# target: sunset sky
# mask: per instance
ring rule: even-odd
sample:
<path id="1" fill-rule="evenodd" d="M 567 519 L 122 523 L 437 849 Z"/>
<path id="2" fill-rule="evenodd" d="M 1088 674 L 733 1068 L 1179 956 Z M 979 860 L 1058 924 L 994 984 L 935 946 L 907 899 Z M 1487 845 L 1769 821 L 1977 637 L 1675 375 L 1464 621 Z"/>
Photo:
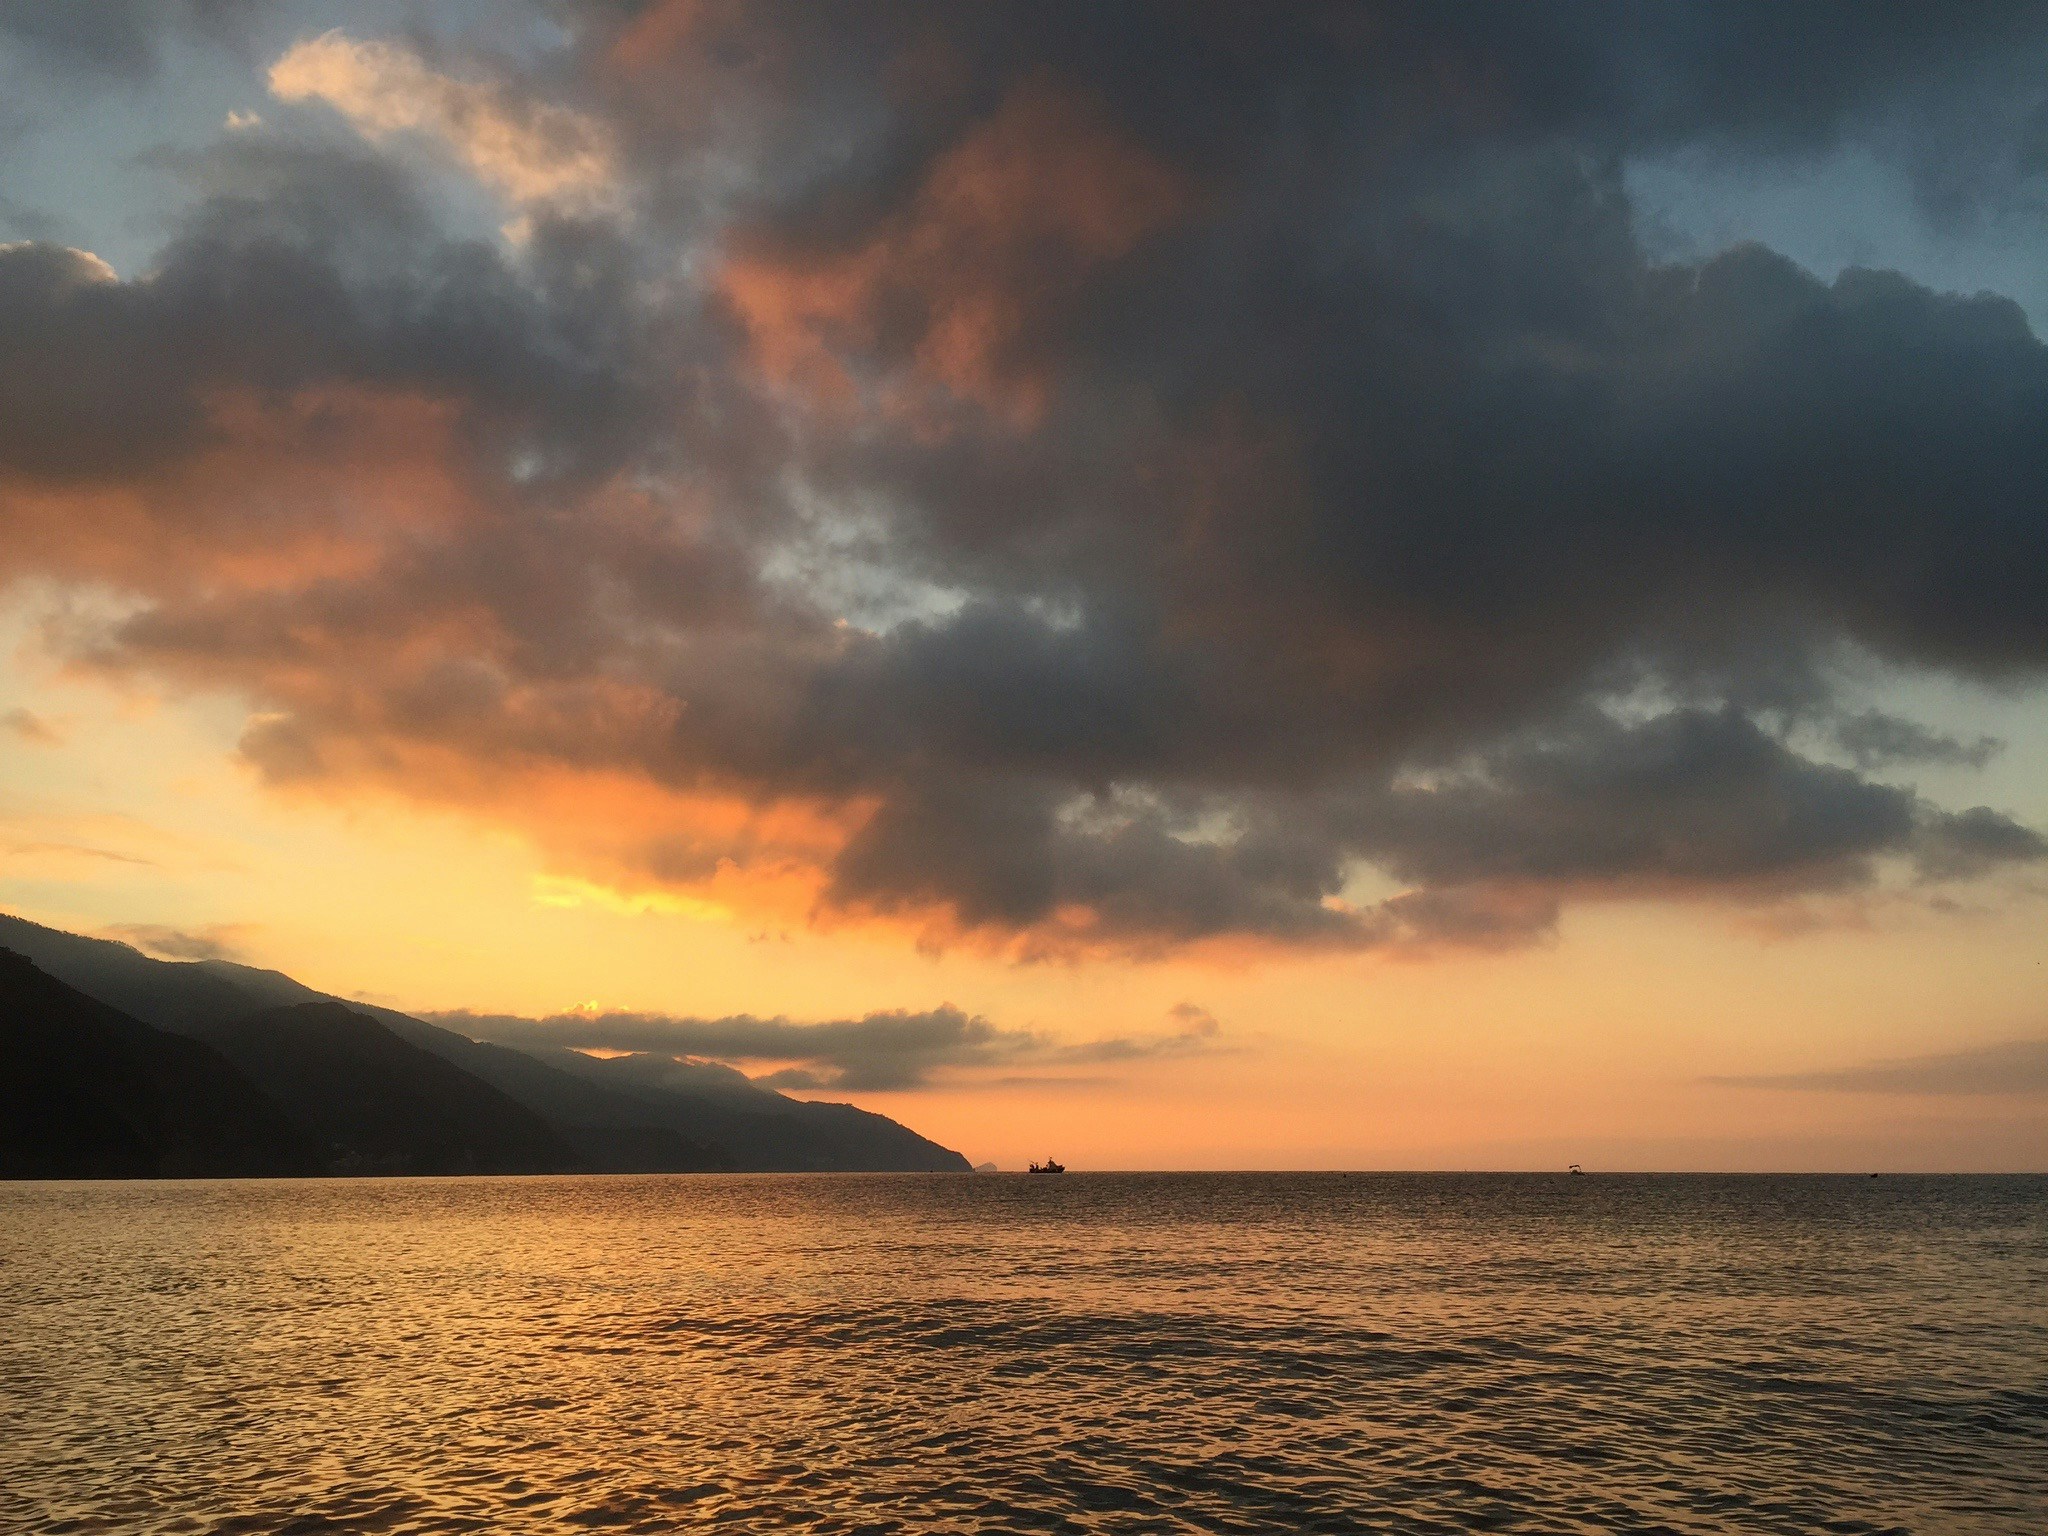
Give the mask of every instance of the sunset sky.
<path id="1" fill-rule="evenodd" d="M 0 910 L 181 959 L 223 955 L 496 1038 L 720 1058 L 789 1091 L 877 1108 L 980 1162 L 1056 1154 L 1077 1167 L 2048 1168 L 2048 52 L 2048 22 L 2021 9 L 1362 6 L 130 3 L 0 6 Z"/>

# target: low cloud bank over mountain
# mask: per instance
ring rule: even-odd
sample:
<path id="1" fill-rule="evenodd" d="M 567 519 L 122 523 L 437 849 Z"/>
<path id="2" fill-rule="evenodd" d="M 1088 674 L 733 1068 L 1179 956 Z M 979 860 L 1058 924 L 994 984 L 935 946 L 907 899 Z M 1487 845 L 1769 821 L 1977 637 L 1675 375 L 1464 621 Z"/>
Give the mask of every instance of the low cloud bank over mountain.
<path id="1" fill-rule="evenodd" d="M 0 1097 L 11 1110 L 0 1144 L 0 1176 L 39 1177 L 340 1173 L 431 1174 L 741 1171 L 967 1171 L 967 1160 L 886 1117 L 845 1104 L 794 1100 L 727 1067 L 633 1057 L 605 1062 L 543 1042 L 533 1054 L 486 1043 L 397 1011 L 331 998 L 278 973 L 218 960 L 164 961 L 112 940 L 85 938 L 0 914 Z"/>
<path id="2" fill-rule="evenodd" d="M 857 1019 L 806 1021 L 740 1015 L 714 1019 L 627 1012 L 578 1012 L 535 1018 L 456 1012 L 430 1015 L 435 1022 L 475 1038 L 515 1046 L 692 1058 L 745 1065 L 774 1064 L 754 1081 L 776 1088 L 888 1091 L 929 1087 L 934 1073 L 1084 1066 L 1187 1054 L 1211 1047 L 1220 1027 L 1203 1009 L 1175 1015 L 1170 1031 L 1061 1044 L 1038 1032 L 1003 1028 L 947 1005 L 933 1010 L 877 1012 Z"/>

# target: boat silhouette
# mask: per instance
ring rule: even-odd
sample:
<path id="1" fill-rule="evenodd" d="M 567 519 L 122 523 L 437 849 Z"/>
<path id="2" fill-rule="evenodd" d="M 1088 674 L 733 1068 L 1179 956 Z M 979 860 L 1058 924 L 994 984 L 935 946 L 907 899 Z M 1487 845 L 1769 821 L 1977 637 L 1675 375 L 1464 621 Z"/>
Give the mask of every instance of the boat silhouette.
<path id="1" fill-rule="evenodd" d="M 1573 1163 L 1568 1166 L 1567 1172 L 1571 1175 L 1583 1175 L 1584 1171 L 1580 1164 Z"/>
<path id="2" fill-rule="evenodd" d="M 1032 1174 L 1062 1174 L 1066 1171 L 1063 1165 L 1049 1157 L 1044 1163 L 1034 1162 L 1030 1163 L 1028 1172 Z"/>

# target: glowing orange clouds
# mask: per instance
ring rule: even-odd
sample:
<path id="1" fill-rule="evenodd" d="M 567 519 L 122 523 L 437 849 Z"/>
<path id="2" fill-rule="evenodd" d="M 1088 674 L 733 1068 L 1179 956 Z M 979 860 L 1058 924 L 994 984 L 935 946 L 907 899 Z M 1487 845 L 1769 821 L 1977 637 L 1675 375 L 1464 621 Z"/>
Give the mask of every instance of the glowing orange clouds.
<path id="1" fill-rule="evenodd" d="M 10 536 L 0 547 L 0 576 L 46 570 L 153 594 L 187 590 L 195 580 L 210 588 L 289 590 L 320 581 L 363 577 L 379 564 L 393 543 L 444 534 L 476 513 L 476 503 L 456 460 L 456 405 L 446 400 L 327 383 L 279 398 L 242 389 L 212 392 L 188 448 L 142 475 L 41 477 L 0 474 L 0 501 Z"/>
<path id="2" fill-rule="evenodd" d="M 898 383 L 883 389 L 883 408 L 918 415 L 931 408 L 933 386 L 1021 430 L 1041 419 L 1051 386 L 1050 362 L 1033 329 L 1058 323 L 1092 271 L 1127 255 L 1186 207 L 1189 192 L 1181 175 L 1118 133 L 1086 99 L 1036 81 L 1013 90 L 1001 109 L 934 164 L 909 206 L 854 250 L 814 253 L 742 250 L 725 266 L 720 283 L 751 336 L 756 363 L 770 378 L 832 404 L 849 404 L 858 388 L 844 361 L 850 353 L 893 350 L 895 330 L 904 330 L 908 365 L 922 384 Z"/>
<path id="3" fill-rule="evenodd" d="M 294 45 L 269 68 L 268 82 L 271 93 L 284 102 L 324 101 L 371 139 L 408 131 L 431 136 L 478 178 L 519 204 L 591 209 L 608 200 L 616 175 L 608 134 L 603 124 L 554 103 L 521 99 L 497 82 L 461 79 L 429 68 L 410 48 L 383 40 L 359 41 L 334 30 Z"/>

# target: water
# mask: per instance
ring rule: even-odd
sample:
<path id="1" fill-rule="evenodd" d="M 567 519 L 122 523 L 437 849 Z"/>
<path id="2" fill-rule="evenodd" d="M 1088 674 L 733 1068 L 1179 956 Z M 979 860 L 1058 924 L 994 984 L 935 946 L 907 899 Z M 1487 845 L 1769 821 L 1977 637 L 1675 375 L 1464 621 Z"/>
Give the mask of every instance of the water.
<path id="1" fill-rule="evenodd" d="M 2048 1179 L 1069 1175 L 1065 1177 L 726 1177 L 0 1186 L 0 1528 L 51 1532 L 750 1531 L 2040 1532 L 2048 1529 Z"/>

